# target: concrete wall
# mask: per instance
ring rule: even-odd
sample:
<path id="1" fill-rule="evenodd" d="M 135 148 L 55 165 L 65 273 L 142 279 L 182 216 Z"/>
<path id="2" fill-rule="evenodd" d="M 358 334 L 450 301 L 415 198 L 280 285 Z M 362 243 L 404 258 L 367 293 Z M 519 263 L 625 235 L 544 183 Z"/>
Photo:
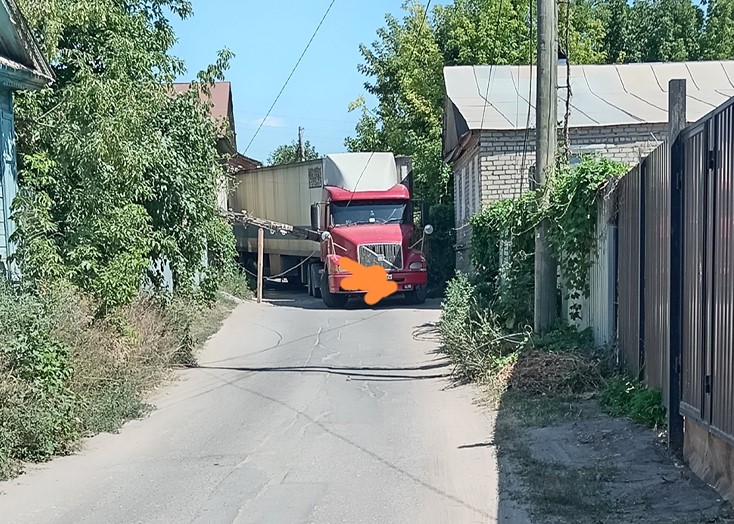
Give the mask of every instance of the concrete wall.
<path id="1" fill-rule="evenodd" d="M 502 131 L 485 130 L 470 139 L 465 150 L 452 166 L 454 181 L 455 220 L 457 232 L 456 268 L 463 271 L 470 270 L 469 255 L 470 235 L 469 218 L 484 206 L 499 199 L 518 196 L 529 188 L 529 169 L 535 162 L 535 130 L 529 130 L 526 138 L 524 130 Z M 668 124 L 646 124 L 570 129 L 571 152 L 584 153 L 597 153 L 614 160 L 628 163 L 631 168 L 651 152 L 666 136 Z"/>
<path id="2" fill-rule="evenodd" d="M 685 435 L 684 444 L 684 458 L 693 472 L 703 480 L 712 486 L 728 501 L 734 502 L 734 445 L 720 438 L 690 418 L 686 418 L 684 428 Z"/>

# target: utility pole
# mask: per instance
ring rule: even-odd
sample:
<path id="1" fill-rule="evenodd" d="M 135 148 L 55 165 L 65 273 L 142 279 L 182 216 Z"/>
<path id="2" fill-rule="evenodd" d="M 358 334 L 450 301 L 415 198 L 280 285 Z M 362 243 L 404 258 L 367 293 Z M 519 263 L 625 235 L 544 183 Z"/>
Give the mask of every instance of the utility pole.
<path id="1" fill-rule="evenodd" d="M 300 125 L 298 131 L 298 140 L 297 157 L 297 161 L 299 162 L 303 162 L 304 160 L 303 136 L 303 129 Z"/>
<path id="2" fill-rule="evenodd" d="M 537 0 L 537 78 L 536 101 L 536 187 L 542 192 L 543 204 L 547 203 L 548 194 L 545 190 L 548 179 L 555 169 L 557 140 L 557 79 L 558 45 L 557 10 L 556 0 Z M 536 333 L 545 333 L 553 328 L 556 320 L 557 270 L 556 263 L 551 253 L 548 240 L 549 223 L 546 218 L 536 227 L 534 279 L 535 284 L 534 307 L 534 328 Z"/>

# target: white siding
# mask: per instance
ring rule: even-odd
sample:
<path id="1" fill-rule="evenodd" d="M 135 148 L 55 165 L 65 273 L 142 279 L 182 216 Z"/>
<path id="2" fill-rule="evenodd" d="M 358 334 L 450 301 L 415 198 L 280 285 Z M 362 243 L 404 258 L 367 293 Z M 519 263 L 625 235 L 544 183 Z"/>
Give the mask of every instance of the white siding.
<path id="1" fill-rule="evenodd" d="M 601 197 L 598 201 L 596 240 L 595 252 L 589 274 L 590 295 L 588 299 L 582 298 L 576 301 L 564 300 L 563 315 L 565 319 L 570 322 L 570 306 L 574 303 L 581 304 L 581 319 L 573 322 L 580 329 L 591 328 L 597 345 L 602 346 L 612 343 L 615 332 L 614 310 L 615 303 L 616 255 L 616 227 L 613 223 L 614 209 L 614 199 Z"/>

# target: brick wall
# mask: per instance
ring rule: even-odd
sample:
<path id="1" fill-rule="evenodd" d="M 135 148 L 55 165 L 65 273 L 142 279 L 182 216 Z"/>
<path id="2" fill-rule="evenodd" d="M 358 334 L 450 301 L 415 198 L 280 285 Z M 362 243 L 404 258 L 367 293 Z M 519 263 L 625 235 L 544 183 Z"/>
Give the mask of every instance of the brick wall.
<path id="1" fill-rule="evenodd" d="M 472 137 L 463 153 L 453 165 L 456 236 L 456 269 L 466 272 L 470 270 L 469 249 L 471 232 L 468 223 L 469 218 L 487 204 L 499 199 L 518 196 L 529 187 L 528 171 L 535 161 L 535 137 L 534 130 L 529 131 L 526 139 L 524 130 L 514 131 L 482 131 L 480 140 L 479 136 Z M 653 150 L 667 135 L 667 124 L 646 124 L 570 129 L 571 152 L 598 153 L 608 158 L 627 163 L 632 167 Z"/>
<path id="2" fill-rule="evenodd" d="M 529 131 L 526 142 L 524 130 L 518 131 L 482 131 L 481 140 L 482 203 L 486 204 L 501 198 L 517 196 L 529 187 L 528 170 L 535 162 L 535 135 L 533 130 Z M 596 152 L 614 160 L 628 163 L 631 167 L 655 148 L 665 138 L 667 131 L 667 124 L 642 124 L 632 125 L 571 129 L 570 134 L 572 152 Z M 527 152 L 523 163 L 523 151 Z"/>

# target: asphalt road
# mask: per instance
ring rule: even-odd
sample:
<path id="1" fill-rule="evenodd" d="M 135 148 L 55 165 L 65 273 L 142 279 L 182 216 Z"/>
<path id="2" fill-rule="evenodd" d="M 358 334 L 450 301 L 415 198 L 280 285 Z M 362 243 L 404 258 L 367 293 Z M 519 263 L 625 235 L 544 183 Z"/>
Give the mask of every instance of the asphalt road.
<path id="1" fill-rule="evenodd" d="M 497 469 L 491 441 L 492 416 L 474 403 L 477 391 L 470 387 L 452 388 L 446 377 L 451 367 L 435 352 L 437 342 L 414 336 L 416 328 L 439 319 L 438 301 L 431 301 L 417 309 L 393 303 L 370 308 L 358 304 L 344 311 L 326 310 L 315 298 L 272 292 L 268 304 L 241 303 L 200 355 L 200 367 L 181 372 L 177 381 L 162 388 L 152 401 L 158 408 L 146 419 L 130 422 L 116 435 L 100 435 L 85 442 L 81 453 L 29 468 L 28 473 L 11 482 L 0 483 L 0 523 L 208 523 L 456 523 L 493 522 L 497 520 Z"/>

